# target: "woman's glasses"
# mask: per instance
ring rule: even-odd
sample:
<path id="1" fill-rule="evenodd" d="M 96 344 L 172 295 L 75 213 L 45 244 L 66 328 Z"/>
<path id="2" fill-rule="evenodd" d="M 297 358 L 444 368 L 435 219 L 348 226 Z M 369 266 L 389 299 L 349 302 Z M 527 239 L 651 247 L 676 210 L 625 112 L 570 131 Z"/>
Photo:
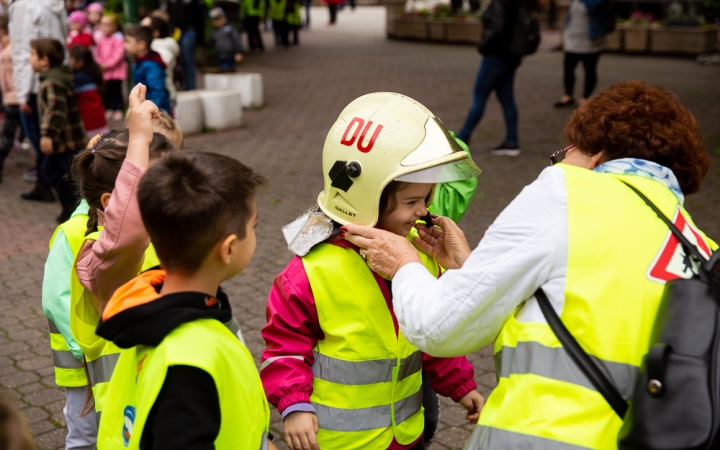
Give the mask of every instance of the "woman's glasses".
<path id="1" fill-rule="evenodd" d="M 576 147 L 574 144 L 573 144 L 555 152 L 550 156 L 551 164 L 552 165 L 554 165 L 563 161 L 568 152 Z"/>

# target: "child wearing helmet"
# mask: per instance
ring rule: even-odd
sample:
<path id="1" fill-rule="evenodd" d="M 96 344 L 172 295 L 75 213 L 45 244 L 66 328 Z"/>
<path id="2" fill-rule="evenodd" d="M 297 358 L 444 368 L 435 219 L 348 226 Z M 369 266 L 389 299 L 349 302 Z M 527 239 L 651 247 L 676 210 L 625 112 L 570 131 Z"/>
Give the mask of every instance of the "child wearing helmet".
<path id="1" fill-rule="evenodd" d="M 261 332 L 267 344 L 262 356 L 261 377 L 269 402 L 276 406 L 283 416 L 286 440 L 290 448 L 406 450 L 426 448 L 423 438 L 422 371 L 428 374 L 434 390 L 460 403 L 468 410 L 467 419 L 476 423 L 483 400 L 476 390 L 473 367 L 464 357 L 436 358 L 424 354 L 405 340 L 392 310 L 391 282 L 370 270 L 356 247 L 338 237 L 341 225 L 352 223 L 379 227 L 410 238 L 418 220 L 427 218 L 436 184 L 474 178 L 480 172 L 467 153 L 429 110 L 410 98 L 394 93 L 374 93 L 358 98 L 345 108 L 326 138 L 323 153 L 324 190 L 319 194 L 318 205 L 282 230 L 295 256 L 276 278 L 270 292 L 266 315 L 268 323 Z M 418 250 L 424 265 L 437 277 L 442 270 L 432 257 Z"/>

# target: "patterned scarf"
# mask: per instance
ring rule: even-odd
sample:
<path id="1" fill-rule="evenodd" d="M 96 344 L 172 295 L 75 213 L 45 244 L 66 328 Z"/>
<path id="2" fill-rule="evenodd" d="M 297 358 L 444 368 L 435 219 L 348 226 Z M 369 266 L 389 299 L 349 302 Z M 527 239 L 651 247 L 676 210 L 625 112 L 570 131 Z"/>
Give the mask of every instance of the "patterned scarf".
<path id="1" fill-rule="evenodd" d="M 602 164 L 593 170 L 600 173 L 606 173 L 632 175 L 639 176 L 657 181 L 667 187 L 678 199 L 680 205 L 684 205 L 684 195 L 681 190 L 679 183 L 673 172 L 668 168 L 653 162 L 645 160 L 632 158 L 624 158 L 622 159 L 612 160 Z"/>

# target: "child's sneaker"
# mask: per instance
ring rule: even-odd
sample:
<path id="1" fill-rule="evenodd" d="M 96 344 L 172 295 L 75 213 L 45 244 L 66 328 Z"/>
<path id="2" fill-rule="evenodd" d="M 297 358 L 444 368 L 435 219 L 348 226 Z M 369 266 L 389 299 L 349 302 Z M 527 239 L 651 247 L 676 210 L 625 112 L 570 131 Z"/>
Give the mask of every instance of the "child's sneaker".
<path id="1" fill-rule="evenodd" d="M 113 111 L 109 110 L 107 110 L 105 114 L 106 121 L 112 120 L 111 119 L 113 115 Z"/>
<path id="2" fill-rule="evenodd" d="M 124 118 L 123 112 L 121 111 L 114 111 L 112 118 L 115 121 L 122 121 Z"/>
<path id="3" fill-rule="evenodd" d="M 503 142 L 498 146 L 490 150 L 490 154 L 493 156 L 505 156 L 516 157 L 521 154 L 521 150 L 517 144 L 513 145 L 506 142 Z"/>

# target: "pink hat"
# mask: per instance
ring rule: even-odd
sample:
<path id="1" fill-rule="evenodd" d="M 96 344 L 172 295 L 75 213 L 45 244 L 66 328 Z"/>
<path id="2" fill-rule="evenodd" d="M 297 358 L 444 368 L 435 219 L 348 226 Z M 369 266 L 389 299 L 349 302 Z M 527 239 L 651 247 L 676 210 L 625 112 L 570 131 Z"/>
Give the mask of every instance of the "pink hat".
<path id="1" fill-rule="evenodd" d="M 74 11 L 69 15 L 68 19 L 70 23 L 77 23 L 81 25 L 81 27 L 85 28 L 87 26 L 88 22 L 87 16 L 84 11 L 77 10 L 75 11 Z"/>
<path id="2" fill-rule="evenodd" d="M 87 12 L 96 12 L 103 13 L 103 8 L 102 4 L 95 2 L 97 3 L 92 3 L 87 6 L 85 10 Z"/>

